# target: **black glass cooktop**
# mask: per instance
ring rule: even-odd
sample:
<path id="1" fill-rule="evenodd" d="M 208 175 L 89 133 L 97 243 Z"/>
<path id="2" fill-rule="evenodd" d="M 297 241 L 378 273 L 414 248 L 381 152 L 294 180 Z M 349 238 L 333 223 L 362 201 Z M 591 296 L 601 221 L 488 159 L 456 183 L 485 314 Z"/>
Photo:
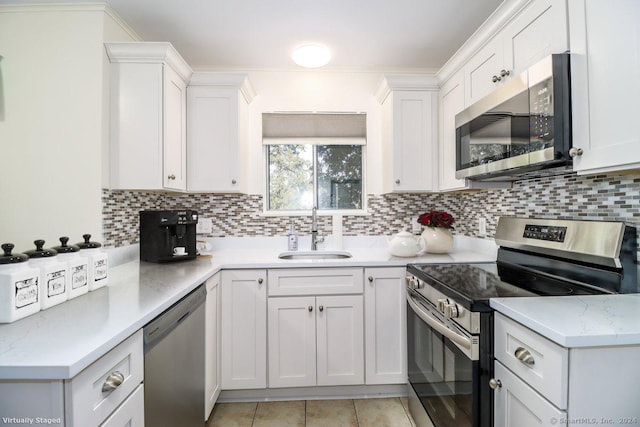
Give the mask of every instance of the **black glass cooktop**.
<path id="1" fill-rule="evenodd" d="M 432 286 L 468 309 L 481 311 L 488 308 L 488 302 L 489 298 L 508 297 L 584 295 L 604 293 L 600 290 L 586 288 L 572 282 L 545 275 L 540 275 L 529 271 L 498 263 L 488 263 L 484 264 L 411 264 L 407 266 L 407 271 Z"/>

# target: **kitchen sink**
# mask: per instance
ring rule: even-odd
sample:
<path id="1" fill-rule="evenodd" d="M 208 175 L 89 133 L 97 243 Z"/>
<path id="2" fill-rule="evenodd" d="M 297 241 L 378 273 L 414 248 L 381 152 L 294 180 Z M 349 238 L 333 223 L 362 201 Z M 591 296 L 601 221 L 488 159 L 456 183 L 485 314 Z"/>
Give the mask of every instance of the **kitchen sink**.
<path id="1" fill-rule="evenodd" d="M 329 259 L 344 259 L 352 257 L 351 253 L 344 251 L 291 251 L 289 252 L 284 252 L 279 254 L 278 258 L 286 260 L 298 260 Z"/>

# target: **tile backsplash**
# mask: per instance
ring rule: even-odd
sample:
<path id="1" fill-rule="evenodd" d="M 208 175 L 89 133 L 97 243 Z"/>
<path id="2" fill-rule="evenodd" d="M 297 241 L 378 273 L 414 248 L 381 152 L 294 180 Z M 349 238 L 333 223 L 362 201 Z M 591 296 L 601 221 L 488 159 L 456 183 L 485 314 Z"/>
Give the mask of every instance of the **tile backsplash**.
<path id="1" fill-rule="evenodd" d="M 368 214 L 360 216 L 344 216 L 342 232 L 346 235 L 389 235 L 403 229 L 410 230 L 411 218 L 429 210 L 446 210 L 456 218 L 454 233 L 478 237 L 478 218 L 483 217 L 487 223 L 487 237 L 492 237 L 499 217 L 506 216 L 623 221 L 640 228 L 640 174 L 611 176 L 601 175 L 580 177 L 574 174 L 567 174 L 513 182 L 512 188 L 506 189 L 455 193 L 426 193 L 367 195 Z M 309 216 L 273 216 L 263 214 L 262 195 L 222 194 L 177 194 L 137 191 L 103 190 L 103 232 L 105 247 L 118 247 L 138 242 L 139 211 L 147 209 L 168 209 L 187 208 L 197 210 L 201 217 L 210 217 L 213 221 L 212 237 L 285 235 L 291 223 L 302 236 L 309 233 L 311 221 Z M 323 234 L 331 234 L 331 217 L 320 216 L 319 228 Z"/>

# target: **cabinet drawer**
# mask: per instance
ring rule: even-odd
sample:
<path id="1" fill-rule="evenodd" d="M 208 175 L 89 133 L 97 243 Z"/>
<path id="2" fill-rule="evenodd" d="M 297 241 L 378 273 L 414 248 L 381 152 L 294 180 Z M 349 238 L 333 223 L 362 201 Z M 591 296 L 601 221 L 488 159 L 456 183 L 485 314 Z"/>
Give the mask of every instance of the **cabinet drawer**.
<path id="1" fill-rule="evenodd" d="M 501 362 L 513 372 L 555 405 L 561 409 L 567 409 L 568 371 L 568 350 L 554 343 L 540 335 L 496 312 L 495 321 L 495 335 L 494 348 L 495 358 Z M 527 359 L 531 363 L 526 363 Z"/>
<path id="2" fill-rule="evenodd" d="M 353 294 L 363 292 L 363 270 L 360 268 L 342 268 L 338 269 L 322 268 L 306 268 L 304 269 L 280 269 L 268 271 L 268 296 L 303 295 Z"/>
<path id="3" fill-rule="evenodd" d="M 79 426 L 98 425 L 110 415 L 136 388 L 142 382 L 144 370 L 143 361 L 143 342 L 142 331 L 140 330 L 128 338 L 88 367 L 75 377 L 65 382 L 65 408 L 68 426 Z M 108 377 L 119 372 L 124 377 L 124 381 L 112 391 L 101 391 Z"/>
<path id="4" fill-rule="evenodd" d="M 143 386 L 141 383 L 132 394 L 125 401 L 104 423 L 99 426 L 101 427 L 144 427 L 144 395 Z"/>

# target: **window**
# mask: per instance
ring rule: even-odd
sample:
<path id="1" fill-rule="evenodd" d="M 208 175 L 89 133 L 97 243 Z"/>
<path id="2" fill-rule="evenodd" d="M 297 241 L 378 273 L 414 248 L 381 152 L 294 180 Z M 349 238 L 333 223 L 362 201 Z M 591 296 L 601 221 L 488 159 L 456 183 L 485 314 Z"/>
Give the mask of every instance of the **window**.
<path id="1" fill-rule="evenodd" d="M 363 151 L 365 126 L 365 116 L 360 114 L 274 114 L 263 114 L 263 136 L 267 161 L 267 186 L 266 209 L 270 211 L 288 211 L 309 210 L 315 206 L 320 210 L 360 210 L 364 208 L 363 199 Z"/>

